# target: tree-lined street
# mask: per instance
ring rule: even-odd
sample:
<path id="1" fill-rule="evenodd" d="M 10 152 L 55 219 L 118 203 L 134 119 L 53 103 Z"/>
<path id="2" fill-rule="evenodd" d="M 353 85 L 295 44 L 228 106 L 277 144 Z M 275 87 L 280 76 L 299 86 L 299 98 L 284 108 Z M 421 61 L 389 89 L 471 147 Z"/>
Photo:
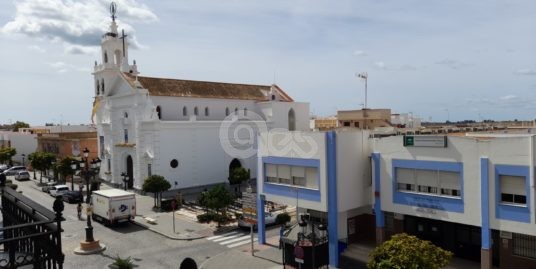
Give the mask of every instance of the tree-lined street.
<path id="1" fill-rule="evenodd" d="M 65 261 L 64 268 L 105 268 L 112 263 L 114 258 L 118 256 L 123 258 L 130 257 L 139 268 L 177 268 L 185 257 L 192 257 L 199 265 L 211 258 L 229 251 L 247 249 L 250 244 L 244 244 L 240 241 L 249 236 L 247 231 L 235 230 L 221 235 L 221 240 L 216 240 L 215 235 L 208 236 L 211 240 L 204 238 L 193 240 L 174 240 L 150 230 L 131 223 L 126 224 L 116 227 L 108 227 L 93 221 L 95 239 L 100 240 L 102 244 L 106 245 L 107 249 L 100 254 L 88 255 L 77 255 L 72 252 L 85 237 L 86 215 L 80 221 L 77 217 L 76 204 L 65 203 L 64 217 L 65 221 L 61 224 L 64 230 L 62 237 L 63 251 L 65 255 Z M 52 209 L 53 197 L 42 191 L 37 185 L 38 179 L 24 182 L 15 181 L 19 185 L 18 190 L 38 203 Z M 143 206 L 151 207 L 153 197 L 145 197 L 141 202 L 138 197 L 138 215 L 142 210 Z M 178 223 L 188 223 L 193 221 L 177 215 Z M 269 230 L 270 237 L 276 235 L 278 229 Z M 242 253 L 245 257 L 249 253 Z M 193 227 L 196 223 L 190 223 Z M 136 217 L 141 220 L 140 216 Z"/>

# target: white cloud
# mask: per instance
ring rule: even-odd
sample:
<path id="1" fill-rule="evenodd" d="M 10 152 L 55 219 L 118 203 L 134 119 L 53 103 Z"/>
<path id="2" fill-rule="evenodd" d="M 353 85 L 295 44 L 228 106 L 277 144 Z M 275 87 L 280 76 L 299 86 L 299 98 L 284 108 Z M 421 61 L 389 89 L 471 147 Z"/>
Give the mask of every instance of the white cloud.
<path id="1" fill-rule="evenodd" d="M 498 109 L 496 108 L 505 109 L 524 109 L 533 111 L 536 107 L 536 96 L 525 96 L 521 97 L 517 95 L 511 94 L 497 97 L 481 97 L 466 99 L 467 105 L 474 106 L 487 107 L 491 109 Z"/>
<path id="2" fill-rule="evenodd" d="M 27 47 L 29 50 L 38 52 L 43 53 L 47 51 L 45 49 L 40 47 L 40 46 L 35 45 L 31 45 Z"/>
<path id="3" fill-rule="evenodd" d="M 415 66 L 407 65 L 388 65 L 386 64 L 382 61 L 377 61 L 372 65 L 378 69 L 388 71 L 415 71 L 417 68 Z"/>
<path id="4" fill-rule="evenodd" d="M 98 48 L 94 46 L 88 46 L 74 45 L 66 44 L 64 47 L 65 52 L 69 53 L 70 54 L 91 54 L 97 52 L 98 52 Z"/>
<path id="5" fill-rule="evenodd" d="M 86 67 L 79 67 L 72 64 L 67 63 L 60 61 L 56 62 L 54 62 L 48 63 L 49 66 L 54 69 L 58 73 L 64 73 L 72 70 L 86 73 L 90 71 L 90 69 Z"/>
<path id="6" fill-rule="evenodd" d="M 463 62 L 461 61 L 450 59 L 442 59 L 444 60 L 437 61 L 436 64 L 441 65 L 448 67 L 452 69 L 459 69 L 465 67 L 471 66 L 473 64 Z"/>
<path id="7" fill-rule="evenodd" d="M 531 69 L 525 68 L 527 69 L 520 69 L 515 72 L 514 73 L 518 75 L 536 75 L 536 69 Z"/>
<path id="8" fill-rule="evenodd" d="M 27 36 L 45 39 L 66 44 L 66 53 L 86 53 L 89 48 L 100 44 L 100 37 L 108 28 L 110 21 L 108 8 L 109 2 L 102 0 L 85 0 L 81 1 L 59 0 L 24 0 L 14 2 L 16 9 L 16 13 L 13 19 L 7 23 L 1 28 L 1 32 L 8 34 L 22 34 Z M 133 48 L 139 47 L 134 36 L 134 29 L 128 22 L 150 23 L 158 20 L 157 16 L 145 5 L 137 2 L 137 0 L 117 0 L 117 6 L 118 26 L 128 32 Z"/>
<path id="9" fill-rule="evenodd" d="M 354 56 L 358 57 L 367 56 L 368 54 L 367 52 L 360 50 L 355 50 L 353 53 Z"/>
<path id="10" fill-rule="evenodd" d="M 509 100 L 511 100 L 517 98 L 517 96 L 515 95 L 507 95 L 505 96 L 501 96 L 499 99 L 504 101 Z"/>

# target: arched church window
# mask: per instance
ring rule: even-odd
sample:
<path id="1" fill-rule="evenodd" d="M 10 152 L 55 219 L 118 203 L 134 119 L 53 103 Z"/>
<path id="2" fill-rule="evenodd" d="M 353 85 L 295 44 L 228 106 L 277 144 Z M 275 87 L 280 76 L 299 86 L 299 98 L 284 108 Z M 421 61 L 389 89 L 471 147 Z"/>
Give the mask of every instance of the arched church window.
<path id="1" fill-rule="evenodd" d="M 124 112 L 124 118 L 128 118 L 128 112 Z"/>
<path id="2" fill-rule="evenodd" d="M 229 116 L 230 112 L 229 108 L 227 107 L 225 111 L 225 115 L 228 116 Z"/>
<path id="3" fill-rule="evenodd" d="M 183 108 L 183 113 L 182 111 L 183 115 L 184 116 L 188 116 L 188 113 L 187 108 L 185 105 Z"/>
<path id="4" fill-rule="evenodd" d="M 194 107 L 194 115 L 197 116 L 198 116 L 198 108 L 196 107 Z"/>
<path id="5" fill-rule="evenodd" d="M 291 131 L 295 131 L 296 129 L 296 124 L 295 113 L 293 109 L 291 108 L 288 113 L 288 130 Z"/>
<path id="6" fill-rule="evenodd" d="M 235 108 L 234 113 L 236 115 L 238 115 L 238 108 Z"/>
<path id="7" fill-rule="evenodd" d="M 207 107 L 205 107 L 205 116 L 209 116 L 209 108 Z"/>
<path id="8" fill-rule="evenodd" d="M 104 62 L 107 63 L 108 63 L 108 56 L 106 50 L 104 53 Z"/>
<path id="9" fill-rule="evenodd" d="M 98 79 L 96 82 L 96 95 L 100 95 L 100 85 Z"/>
<path id="10" fill-rule="evenodd" d="M 161 108 L 162 107 L 158 106 L 157 105 L 156 110 L 158 118 L 159 119 L 161 119 Z"/>
<path id="11" fill-rule="evenodd" d="M 104 94 L 105 94 L 105 88 L 104 79 L 102 79 L 101 82 L 101 93 Z"/>
<path id="12" fill-rule="evenodd" d="M 116 50 L 115 53 L 114 62 L 116 65 L 120 65 L 121 63 L 121 52 L 120 50 Z"/>

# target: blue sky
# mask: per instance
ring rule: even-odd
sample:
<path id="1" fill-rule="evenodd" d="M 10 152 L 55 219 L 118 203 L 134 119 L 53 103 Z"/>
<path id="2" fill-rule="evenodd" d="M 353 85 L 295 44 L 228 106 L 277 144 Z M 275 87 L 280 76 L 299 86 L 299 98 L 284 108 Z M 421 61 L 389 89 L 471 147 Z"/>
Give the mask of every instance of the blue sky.
<path id="1" fill-rule="evenodd" d="M 355 72 L 369 72 L 368 105 L 372 108 L 389 108 L 398 113 L 412 112 L 426 120 L 439 121 L 471 119 L 536 119 L 536 1 L 410 1 L 282 1 L 215 1 L 160 1 L 118 0 L 118 23 L 130 36 L 135 48 L 130 50 L 130 60 L 136 59 L 142 75 L 185 79 L 264 84 L 277 83 L 298 101 L 310 102 L 312 113 L 322 116 L 335 114 L 337 109 L 359 109 L 364 101 L 364 84 L 355 77 Z M 18 0 L 0 2 L 0 84 L 2 91 L 1 122 L 21 120 L 34 124 L 55 123 L 89 123 L 93 91 L 91 68 L 98 56 L 100 35 L 106 31 L 110 21 L 108 10 L 109 0 Z"/>

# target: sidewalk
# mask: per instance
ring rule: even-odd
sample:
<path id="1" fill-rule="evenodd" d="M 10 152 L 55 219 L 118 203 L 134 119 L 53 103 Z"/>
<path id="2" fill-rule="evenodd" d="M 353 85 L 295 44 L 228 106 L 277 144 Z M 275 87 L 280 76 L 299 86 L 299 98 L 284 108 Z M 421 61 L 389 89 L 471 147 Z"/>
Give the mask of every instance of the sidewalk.
<path id="1" fill-rule="evenodd" d="M 223 226 L 219 229 L 216 228 L 216 224 L 205 224 L 197 222 L 196 217 L 195 210 L 184 207 L 175 211 L 175 215 L 173 212 L 156 212 L 152 210 L 154 203 L 153 197 L 137 194 L 136 194 L 136 216 L 133 221 L 134 224 L 141 226 L 170 239 L 179 240 L 194 240 L 210 236 L 216 233 L 225 232 L 236 229 L 236 225 L 232 226 Z M 112 187 L 103 184 L 100 189 L 108 189 Z M 173 227 L 173 216 L 175 219 L 175 231 Z"/>

